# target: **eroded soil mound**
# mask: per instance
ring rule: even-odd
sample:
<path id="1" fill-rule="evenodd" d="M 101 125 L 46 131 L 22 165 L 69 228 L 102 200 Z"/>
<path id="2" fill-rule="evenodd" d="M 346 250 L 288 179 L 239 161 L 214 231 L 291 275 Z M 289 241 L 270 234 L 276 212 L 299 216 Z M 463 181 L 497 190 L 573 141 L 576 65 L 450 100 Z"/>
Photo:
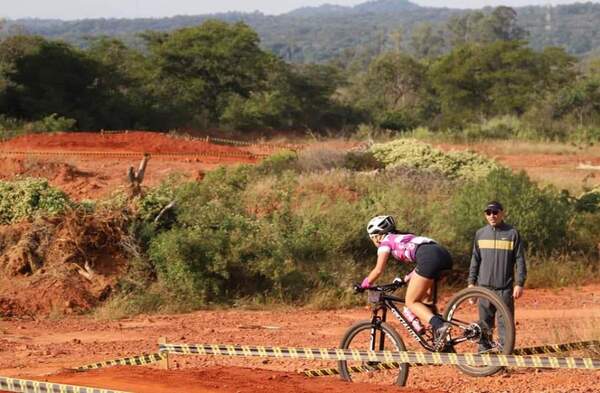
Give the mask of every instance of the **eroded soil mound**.
<path id="1" fill-rule="evenodd" d="M 126 239 L 126 216 L 105 212 L 92 215 L 80 210 L 72 210 L 62 217 L 50 220 L 39 219 L 33 222 L 25 222 L 15 225 L 0 226 L 0 273 L 3 277 L 0 281 L 0 316 L 20 317 L 28 315 L 33 317 L 54 314 L 75 313 L 88 310 L 104 300 L 109 296 L 116 281 L 126 268 L 127 254 L 122 244 Z"/>

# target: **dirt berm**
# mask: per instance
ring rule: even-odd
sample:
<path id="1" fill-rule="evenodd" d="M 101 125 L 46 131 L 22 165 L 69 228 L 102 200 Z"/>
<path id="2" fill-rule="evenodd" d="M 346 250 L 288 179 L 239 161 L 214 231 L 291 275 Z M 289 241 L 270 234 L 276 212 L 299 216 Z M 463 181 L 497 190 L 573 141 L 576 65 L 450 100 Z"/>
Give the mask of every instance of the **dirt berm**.
<path id="1" fill-rule="evenodd" d="M 127 216 L 109 212 L 89 214 L 82 210 L 72 210 L 59 218 L 49 219 L 40 218 L 30 222 L 0 226 L 0 317 L 48 316 L 83 312 L 94 307 L 108 297 L 121 274 L 125 271 L 127 263 L 126 245 L 128 240 L 126 233 Z"/>

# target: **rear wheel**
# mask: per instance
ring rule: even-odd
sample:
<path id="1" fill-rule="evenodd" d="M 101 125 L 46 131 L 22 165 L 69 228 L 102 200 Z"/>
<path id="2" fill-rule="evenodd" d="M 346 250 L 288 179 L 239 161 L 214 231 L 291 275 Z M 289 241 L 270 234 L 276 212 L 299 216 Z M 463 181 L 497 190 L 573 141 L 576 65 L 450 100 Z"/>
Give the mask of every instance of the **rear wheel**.
<path id="1" fill-rule="evenodd" d="M 454 345 L 446 350 L 457 353 L 472 353 L 511 354 L 514 348 L 515 338 L 515 330 L 513 317 L 509 309 L 499 296 L 490 290 L 482 287 L 474 287 L 464 289 L 456 294 L 447 304 L 444 314 L 444 319 L 451 322 L 452 327 L 448 338 Z M 469 375 L 477 377 L 492 375 L 500 370 L 502 366 L 480 366 L 456 365 L 460 370 Z M 491 321 L 486 321 L 481 318 L 479 311 L 479 304 L 488 304 L 496 309 L 496 319 Z M 499 324 L 504 324 L 503 334 L 500 333 Z"/>
<path id="2" fill-rule="evenodd" d="M 405 346 L 400 336 L 391 326 L 386 323 L 382 323 L 375 325 L 370 321 L 362 321 L 353 325 L 346 333 L 341 341 L 340 348 L 345 349 L 385 351 L 406 351 Z M 408 375 L 408 363 L 394 363 L 355 361 L 349 361 L 339 361 L 338 366 L 341 378 L 347 381 L 379 383 L 386 384 L 395 384 L 399 386 L 405 386 Z"/>

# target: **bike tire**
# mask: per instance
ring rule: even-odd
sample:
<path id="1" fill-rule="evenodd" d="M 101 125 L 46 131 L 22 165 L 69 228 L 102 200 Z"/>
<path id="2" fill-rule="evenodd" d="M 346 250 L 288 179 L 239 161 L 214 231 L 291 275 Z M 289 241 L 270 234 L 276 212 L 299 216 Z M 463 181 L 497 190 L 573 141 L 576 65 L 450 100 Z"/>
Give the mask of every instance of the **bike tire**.
<path id="1" fill-rule="evenodd" d="M 497 336 L 498 340 L 503 340 L 503 344 L 501 348 L 493 353 L 508 355 L 512 353 L 514 349 L 515 339 L 515 328 L 513 316 L 508 307 L 498 295 L 489 289 L 481 287 L 472 287 L 463 289 L 452 297 L 446 306 L 443 319 L 450 321 L 462 315 L 457 310 L 471 308 L 472 306 L 468 299 L 483 299 L 494 305 L 496 309 L 496 318 L 503 318 L 505 322 L 505 331 L 503 339 Z M 480 366 L 456 365 L 465 374 L 476 377 L 481 377 L 493 375 L 502 369 L 502 366 Z M 485 334 L 492 334 L 494 329 L 489 329 L 485 323 L 479 320 L 479 313 L 472 323 L 477 324 L 482 327 L 482 330 L 486 330 L 490 332 Z M 447 351 L 456 352 L 456 346 L 448 349 Z M 464 315 L 473 314 L 473 310 Z"/>
<path id="2" fill-rule="evenodd" d="M 364 333 L 370 334 L 371 330 L 374 326 L 370 320 L 366 320 L 355 323 L 347 330 L 342 339 L 340 345 L 340 349 L 348 349 L 379 350 L 378 346 L 379 342 L 376 343 L 375 348 L 368 348 L 368 345 L 363 345 L 362 341 L 353 347 L 353 341 L 360 341 L 359 336 Z M 376 337 L 381 337 L 382 331 L 385 337 L 384 342 L 391 339 L 394 347 L 390 350 L 401 351 L 406 351 L 405 344 L 400 336 L 393 327 L 383 322 L 374 328 L 379 331 Z M 383 370 L 379 372 L 391 373 L 394 385 L 405 386 L 408 377 L 409 367 L 409 363 L 402 363 L 392 370 Z M 352 373 L 349 369 L 348 361 L 338 361 L 338 368 L 341 378 L 346 381 L 353 381 Z"/>

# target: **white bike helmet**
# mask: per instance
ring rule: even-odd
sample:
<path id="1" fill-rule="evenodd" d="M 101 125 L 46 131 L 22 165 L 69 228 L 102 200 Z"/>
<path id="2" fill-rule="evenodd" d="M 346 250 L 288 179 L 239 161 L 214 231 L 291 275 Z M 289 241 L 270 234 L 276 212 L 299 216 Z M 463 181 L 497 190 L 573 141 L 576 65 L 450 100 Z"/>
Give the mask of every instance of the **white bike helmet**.
<path id="1" fill-rule="evenodd" d="M 385 234 L 390 232 L 395 229 L 395 221 L 392 216 L 386 215 L 388 216 L 377 216 L 371 219 L 367 226 L 367 231 L 370 236 L 373 235 Z"/>

